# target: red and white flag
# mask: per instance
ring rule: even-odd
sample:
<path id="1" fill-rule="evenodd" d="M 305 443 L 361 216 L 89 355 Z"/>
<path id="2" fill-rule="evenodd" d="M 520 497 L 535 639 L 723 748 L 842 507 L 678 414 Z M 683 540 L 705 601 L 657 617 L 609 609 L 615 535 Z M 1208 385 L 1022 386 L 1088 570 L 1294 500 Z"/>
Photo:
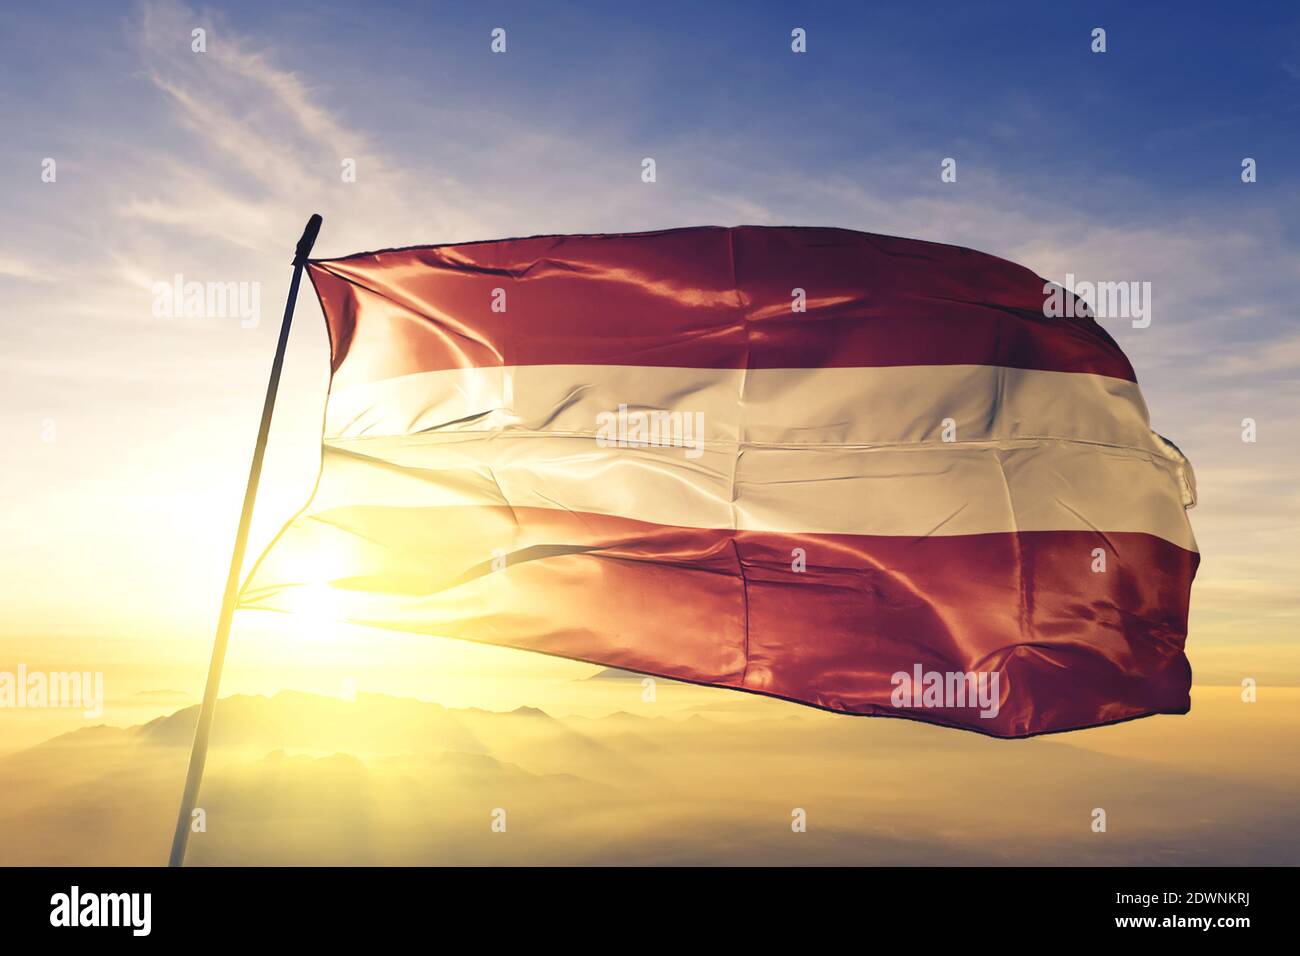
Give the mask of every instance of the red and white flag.
<path id="1" fill-rule="evenodd" d="M 1178 449 L 1152 432 L 1131 364 L 1091 317 L 1045 318 L 1045 281 L 1015 264 L 967 249 L 830 228 L 708 227 L 622 235 L 557 236 L 401 249 L 309 263 L 330 332 L 333 374 L 326 412 L 322 474 L 312 499 L 262 557 L 241 594 L 242 608 L 326 610 L 341 620 L 509 646 L 686 681 L 766 694 L 850 714 L 907 717 L 1011 738 L 1189 709 L 1190 668 L 1184 655 L 1189 593 L 1199 557 L 1184 509 L 1194 503 L 1193 473 Z"/>

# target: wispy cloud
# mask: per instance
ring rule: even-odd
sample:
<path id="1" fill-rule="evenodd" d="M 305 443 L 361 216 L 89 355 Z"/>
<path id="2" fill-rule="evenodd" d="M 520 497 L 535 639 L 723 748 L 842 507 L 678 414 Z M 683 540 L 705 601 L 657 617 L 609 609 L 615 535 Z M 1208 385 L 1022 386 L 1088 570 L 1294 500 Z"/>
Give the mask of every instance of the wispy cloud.
<path id="1" fill-rule="evenodd" d="M 54 281 L 56 276 L 53 270 L 48 267 L 21 258 L 4 255 L 0 255 L 0 276 L 17 279 L 40 282 Z"/>

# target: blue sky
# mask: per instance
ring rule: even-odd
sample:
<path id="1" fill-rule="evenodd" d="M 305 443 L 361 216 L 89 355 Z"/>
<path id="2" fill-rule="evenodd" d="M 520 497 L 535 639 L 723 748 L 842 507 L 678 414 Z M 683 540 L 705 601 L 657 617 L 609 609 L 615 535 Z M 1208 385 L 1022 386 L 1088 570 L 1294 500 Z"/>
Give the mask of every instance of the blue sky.
<path id="1" fill-rule="evenodd" d="M 1180 444 L 1197 468 L 1203 502 L 1192 517 L 1205 557 L 1193 620 L 1205 648 L 1249 640 L 1276 646 L 1294 637 L 1300 505 L 1295 485 L 1300 336 L 1296 152 L 1300 72 L 1300 8 L 1282 4 L 715 4 L 471 4 L 216 3 L 200 8 L 162 0 L 133 4 L 53 2 L 7 10 L 1 36 L 0 287 L 7 344 L 0 361 L 10 397 L 0 418 L 0 516 L 11 530 L 0 545 L 0 603 L 12 608 L 9 630 L 122 633 L 151 628 L 192 637 L 201 656 L 237 509 L 293 244 L 309 212 L 326 215 L 318 253 L 551 232 L 636 230 L 688 224 L 785 223 L 835 225 L 973 246 L 1023 263 L 1045 276 L 1152 282 L 1155 314 L 1150 328 L 1109 327 L 1134 361 L 1158 430 Z M 300 502 L 310 484 L 324 392 L 324 338 L 310 302 L 299 313 L 252 551 Z M 248 330 L 229 320 L 159 320 L 150 315 L 150 284 L 174 276 L 262 283 L 263 322 Z M 790 53 L 790 29 L 808 30 L 808 54 Z M 1259 420 L 1259 443 L 1239 441 L 1244 416 Z M 491 28 L 507 29 L 507 53 L 489 52 Z M 942 158 L 958 160 L 958 182 L 939 182 Z M 41 158 L 58 160 L 58 182 L 40 182 Z M 358 182 L 340 182 L 343 157 L 358 159 Z M 657 159 L 658 183 L 639 181 L 644 156 Z M 1256 158 L 1260 181 L 1243 185 L 1239 164 Z M 1108 52 L 1090 53 L 1090 31 L 1106 28 Z M 208 52 L 190 51 L 192 28 L 208 30 Z"/>
<path id="2" fill-rule="evenodd" d="M 789 167 L 859 176 L 883 187 L 913 188 L 917 177 L 904 157 L 915 152 L 951 156 L 1031 188 L 1067 191 L 1115 214 L 1165 202 L 1273 203 L 1296 194 L 1280 173 L 1296 143 L 1300 78 L 1300 11 L 1285 4 L 816 4 L 809 12 L 794 4 L 592 4 L 595 14 L 559 4 L 231 4 L 211 6 L 215 44 L 225 28 L 274 53 L 277 67 L 300 74 L 338 115 L 382 137 L 389 150 L 443 156 L 457 142 L 491 148 L 480 121 L 486 117 L 590 144 L 601 150 L 690 148 L 701 137 L 737 164 L 778 173 Z M 4 159 L 14 166 L 34 151 L 76 151 L 88 128 L 134 135 L 167 127 L 140 76 L 139 7 L 55 2 L 10 13 L 0 44 L 6 66 L 5 111 L 13 120 Z M 1265 171 L 1256 188 L 1243 196 L 1234 173 L 1243 155 L 1256 156 Z M 788 36 L 792 24 L 809 30 L 809 54 L 792 56 Z M 492 56 L 486 36 L 494 25 L 508 29 L 508 54 Z M 1091 54 L 1088 34 L 1095 25 L 1107 29 L 1108 53 Z"/>
<path id="3" fill-rule="evenodd" d="M 737 141 L 784 142 L 781 161 L 844 169 L 909 149 L 958 152 L 1029 181 L 1066 179 L 1087 190 L 1112 177 L 1132 177 L 1155 199 L 1227 198 L 1233 178 L 1220 175 L 1246 152 L 1282 164 L 1295 142 L 1300 61 L 1300 11 L 1287 4 L 856 4 L 663 3 L 637 5 L 477 4 L 228 3 L 207 7 L 216 22 L 277 53 L 277 65 L 307 77 L 339 113 L 382 132 L 394 148 L 428 148 L 487 113 L 605 143 L 632 139 L 669 144 L 699 134 Z M 47 122 L 21 123 L 6 152 L 78 142 L 79 127 L 139 104 L 138 24 L 127 5 L 52 3 L 11 12 L 0 45 L 7 66 L 6 105 L 17 119 L 45 116 Z M 449 129 L 411 128 L 431 107 L 463 120 Z M 787 35 L 792 24 L 809 30 L 809 55 L 791 56 Z M 486 33 L 496 25 L 509 30 L 508 56 L 489 54 Z M 1108 53 L 1089 52 L 1089 31 L 1097 25 L 1108 29 Z M 1254 199 L 1277 198 L 1278 178 L 1265 176 Z M 902 170 L 871 169 L 875 181 L 906 180 Z"/>

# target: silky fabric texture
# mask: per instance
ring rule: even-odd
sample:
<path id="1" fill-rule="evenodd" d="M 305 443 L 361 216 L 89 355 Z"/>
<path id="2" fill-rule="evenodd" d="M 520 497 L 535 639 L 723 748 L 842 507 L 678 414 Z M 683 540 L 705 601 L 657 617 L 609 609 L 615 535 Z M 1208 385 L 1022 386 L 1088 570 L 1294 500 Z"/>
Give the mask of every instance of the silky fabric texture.
<path id="1" fill-rule="evenodd" d="M 900 716 L 1012 738 L 1188 709 L 1187 609 L 1198 557 L 1185 510 L 1196 500 L 1193 471 L 1176 447 L 1152 432 L 1131 365 L 1092 318 L 1046 318 L 1044 281 L 1021 267 L 971 250 L 828 228 L 708 227 L 631 235 L 542 237 L 370 253 L 308 265 L 331 334 L 332 374 L 321 477 L 310 502 L 261 557 L 241 595 L 241 607 L 294 612 L 308 605 L 343 620 L 515 647 L 671 678 L 762 693 L 850 714 Z"/>

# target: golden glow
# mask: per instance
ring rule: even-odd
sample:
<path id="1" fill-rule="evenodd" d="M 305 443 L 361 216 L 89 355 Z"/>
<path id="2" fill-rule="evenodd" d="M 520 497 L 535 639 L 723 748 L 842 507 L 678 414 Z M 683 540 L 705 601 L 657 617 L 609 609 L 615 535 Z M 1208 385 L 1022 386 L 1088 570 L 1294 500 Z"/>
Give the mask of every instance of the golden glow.
<path id="1" fill-rule="evenodd" d="M 289 627 L 284 630 L 296 641 L 308 644 L 317 641 L 329 639 L 335 632 L 340 620 L 342 607 L 338 593 L 326 582 L 314 582 L 294 588 L 286 595 L 289 617 Z"/>

